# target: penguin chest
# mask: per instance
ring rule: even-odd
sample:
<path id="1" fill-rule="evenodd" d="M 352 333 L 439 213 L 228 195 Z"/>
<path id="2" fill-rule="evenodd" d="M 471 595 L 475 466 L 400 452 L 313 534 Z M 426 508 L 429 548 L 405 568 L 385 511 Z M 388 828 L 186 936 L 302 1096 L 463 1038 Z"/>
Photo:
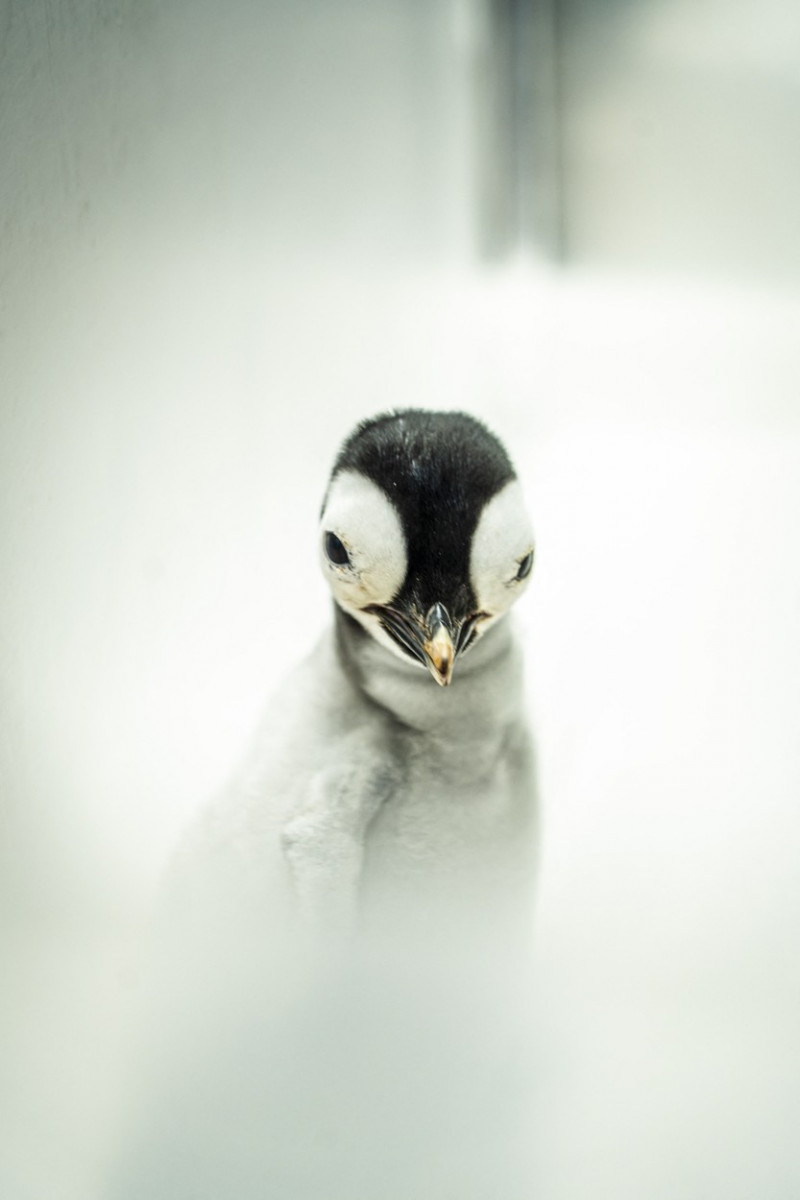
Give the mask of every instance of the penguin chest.
<path id="1" fill-rule="evenodd" d="M 526 885 L 532 870 L 535 812 L 535 789 L 528 731 L 521 727 L 507 727 L 475 739 L 452 742 L 417 734 L 400 741 L 396 751 L 398 785 L 373 820 L 366 839 L 363 884 L 364 898 L 427 908 L 435 901 L 480 907 L 486 900 Z"/>

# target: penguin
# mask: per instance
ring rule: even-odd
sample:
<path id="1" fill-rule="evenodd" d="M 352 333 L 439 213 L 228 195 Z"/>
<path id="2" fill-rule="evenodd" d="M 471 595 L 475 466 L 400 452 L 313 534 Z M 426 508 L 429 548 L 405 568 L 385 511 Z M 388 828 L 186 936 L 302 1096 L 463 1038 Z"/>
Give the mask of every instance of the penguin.
<path id="1" fill-rule="evenodd" d="M 406 409 L 376 415 L 358 424 L 338 451 L 324 496 L 316 539 L 320 566 L 333 598 L 333 622 L 309 658 L 296 669 L 267 711 L 252 752 L 225 795 L 204 814 L 189 857 L 196 859 L 198 841 L 228 879 L 224 889 L 248 894 L 249 919 L 268 922 L 273 937 L 311 928 L 322 931 L 368 929 L 392 919 L 409 933 L 433 928 L 450 911 L 454 927 L 494 927 L 502 908 L 526 920 L 535 856 L 536 792 L 532 742 L 525 713 L 522 657 L 509 612 L 530 584 L 535 541 L 519 478 L 502 443 L 482 422 L 463 412 Z M 216 920 L 229 902 L 224 894 L 212 903 Z"/>
<path id="2" fill-rule="evenodd" d="M 361 421 L 341 446 L 325 490 L 316 537 L 320 568 L 333 598 L 333 621 L 310 654 L 278 689 L 240 771 L 192 828 L 168 872 L 157 934 L 153 1013 L 147 1018 L 138 1126 L 126 1147 L 106 1200 L 137 1200 L 141 1195 L 263 1197 L 347 1200 L 529 1195 L 526 1125 L 528 991 L 525 972 L 537 843 L 535 764 L 524 700 L 522 655 L 509 612 L 529 586 L 534 556 L 533 532 L 518 477 L 500 440 L 471 415 L 408 408 Z"/>

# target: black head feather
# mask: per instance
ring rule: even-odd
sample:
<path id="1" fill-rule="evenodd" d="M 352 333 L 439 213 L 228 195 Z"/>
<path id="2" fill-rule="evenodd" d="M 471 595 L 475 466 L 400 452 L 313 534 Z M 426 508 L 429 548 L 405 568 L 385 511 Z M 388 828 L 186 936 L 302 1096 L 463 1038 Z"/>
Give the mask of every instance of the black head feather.
<path id="1" fill-rule="evenodd" d="M 445 605 L 457 621 L 474 612 L 475 600 L 470 581 L 470 548 L 479 517 L 488 500 L 516 475 L 502 443 L 479 421 L 465 413 L 404 409 L 376 416 L 359 424 L 343 445 L 334 465 L 333 476 L 344 470 L 356 470 L 377 484 L 391 500 L 401 519 L 408 550 L 408 574 L 394 602 L 424 612 L 437 602 Z"/>

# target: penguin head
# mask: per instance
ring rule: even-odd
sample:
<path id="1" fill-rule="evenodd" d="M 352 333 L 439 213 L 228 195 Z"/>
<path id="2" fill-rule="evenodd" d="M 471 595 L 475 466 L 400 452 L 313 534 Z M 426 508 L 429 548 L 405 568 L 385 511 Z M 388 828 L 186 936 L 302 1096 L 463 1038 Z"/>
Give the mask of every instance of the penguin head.
<path id="1" fill-rule="evenodd" d="M 506 612 L 526 588 L 534 559 L 533 533 L 519 483 L 503 445 L 482 423 L 466 414 L 407 409 L 381 415 L 361 423 L 345 442 L 336 460 L 322 510 L 319 539 L 321 565 L 337 604 L 391 652 L 428 670 L 439 685 L 449 685 L 456 661 Z"/>

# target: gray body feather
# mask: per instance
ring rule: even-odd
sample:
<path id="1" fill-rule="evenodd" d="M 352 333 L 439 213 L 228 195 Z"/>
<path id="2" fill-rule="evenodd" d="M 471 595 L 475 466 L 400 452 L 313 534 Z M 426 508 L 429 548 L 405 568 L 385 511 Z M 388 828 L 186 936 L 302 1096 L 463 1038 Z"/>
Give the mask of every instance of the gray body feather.
<path id="1" fill-rule="evenodd" d="M 246 763 L 226 794 L 209 807 L 180 853 L 171 888 L 189 890 L 189 920 L 201 922 L 199 906 L 210 908 L 213 924 L 234 919 L 240 931 L 253 924 L 262 939 L 375 929 L 389 921 L 411 936 L 486 934 L 499 939 L 514 921 L 520 932 L 527 923 L 533 866 L 536 801 L 532 750 L 524 712 L 521 659 L 508 616 L 491 629 L 463 660 L 450 688 L 437 689 L 425 671 L 392 655 L 337 609 L 334 626 L 274 697 Z"/>

